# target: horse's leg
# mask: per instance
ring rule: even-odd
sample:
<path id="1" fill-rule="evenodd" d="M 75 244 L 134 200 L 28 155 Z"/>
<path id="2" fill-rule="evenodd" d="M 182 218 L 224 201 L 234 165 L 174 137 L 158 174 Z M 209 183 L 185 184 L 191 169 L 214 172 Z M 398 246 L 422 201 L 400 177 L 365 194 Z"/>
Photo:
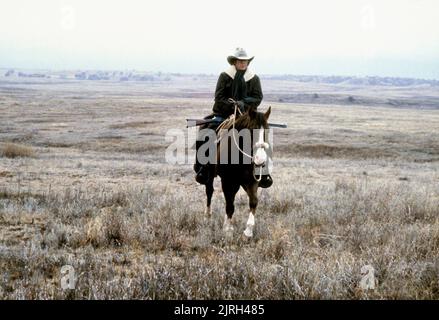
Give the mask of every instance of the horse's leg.
<path id="1" fill-rule="evenodd" d="M 214 190 L 213 184 L 214 180 L 213 176 L 211 179 L 209 176 L 209 179 L 206 184 L 205 187 L 207 199 L 206 208 L 205 213 L 209 216 L 211 216 L 211 201 Z"/>
<path id="2" fill-rule="evenodd" d="M 250 210 L 249 215 L 244 233 L 245 236 L 249 238 L 253 237 L 253 231 L 255 223 L 255 217 L 254 217 L 258 203 L 257 191 L 258 187 L 258 182 L 256 182 L 246 187 L 245 190 L 247 192 L 249 199 L 249 204 Z"/>
<path id="3" fill-rule="evenodd" d="M 222 184 L 222 187 L 225 198 L 226 204 L 226 214 L 224 223 L 224 227 L 223 227 L 225 232 L 229 232 L 233 231 L 233 227 L 231 222 L 235 207 L 234 206 L 234 202 L 236 194 L 238 191 L 240 186 L 232 181 L 227 182 L 226 178 L 221 180 Z"/>

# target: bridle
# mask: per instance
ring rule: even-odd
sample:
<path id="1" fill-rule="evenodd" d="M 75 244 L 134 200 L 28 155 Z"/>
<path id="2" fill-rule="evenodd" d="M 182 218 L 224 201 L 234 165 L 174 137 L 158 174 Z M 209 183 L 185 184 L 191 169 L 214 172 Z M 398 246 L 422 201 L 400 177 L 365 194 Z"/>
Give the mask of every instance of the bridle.
<path id="1" fill-rule="evenodd" d="M 262 130 L 262 139 L 261 139 L 254 144 L 257 149 L 254 156 L 250 155 L 240 148 L 236 138 L 235 131 L 235 126 L 237 111 L 241 116 L 242 114 L 243 113 L 239 110 L 237 102 L 233 99 L 231 98 L 228 100 L 234 104 L 234 112 L 232 116 L 231 115 L 232 127 L 232 135 L 234 143 L 238 150 L 245 156 L 252 160 L 252 162 L 255 166 L 255 167 L 259 168 L 259 178 L 256 177 L 255 172 L 253 172 L 253 176 L 258 183 L 262 178 L 262 171 L 263 163 L 259 165 L 258 165 L 254 162 L 254 158 L 257 153 L 258 150 L 263 149 L 265 150 L 269 148 L 269 144 L 268 143 L 264 141 L 264 135 Z M 220 125 L 217 130 L 224 128 L 224 126 Z"/>

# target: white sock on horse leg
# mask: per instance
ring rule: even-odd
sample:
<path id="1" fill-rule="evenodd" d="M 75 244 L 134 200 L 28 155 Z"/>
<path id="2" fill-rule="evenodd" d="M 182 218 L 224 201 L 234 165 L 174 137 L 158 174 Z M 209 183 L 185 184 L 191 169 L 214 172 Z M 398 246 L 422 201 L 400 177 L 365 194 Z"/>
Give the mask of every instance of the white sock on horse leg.
<path id="1" fill-rule="evenodd" d="M 249 216 L 247 221 L 247 225 L 245 231 L 244 230 L 244 235 L 248 237 L 252 237 L 253 235 L 253 230 L 255 223 L 255 221 L 254 216 L 252 211 L 250 211 Z"/>
<path id="2" fill-rule="evenodd" d="M 229 219 L 227 215 L 225 215 L 224 225 L 223 227 L 224 231 L 233 231 L 233 226 L 231 222 L 232 219 L 230 217 Z"/>

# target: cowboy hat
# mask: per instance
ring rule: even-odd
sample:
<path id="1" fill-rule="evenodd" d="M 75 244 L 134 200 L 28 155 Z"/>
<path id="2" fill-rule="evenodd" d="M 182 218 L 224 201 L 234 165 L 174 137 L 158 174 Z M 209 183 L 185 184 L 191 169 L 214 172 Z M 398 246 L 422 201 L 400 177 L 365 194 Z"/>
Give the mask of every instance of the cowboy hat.
<path id="1" fill-rule="evenodd" d="M 236 60 L 248 60 L 248 64 L 249 63 L 254 59 L 254 56 L 251 57 L 247 55 L 246 51 L 242 48 L 236 48 L 235 52 L 234 54 L 227 57 L 227 61 L 228 61 L 230 65 L 233 65 Z"/>

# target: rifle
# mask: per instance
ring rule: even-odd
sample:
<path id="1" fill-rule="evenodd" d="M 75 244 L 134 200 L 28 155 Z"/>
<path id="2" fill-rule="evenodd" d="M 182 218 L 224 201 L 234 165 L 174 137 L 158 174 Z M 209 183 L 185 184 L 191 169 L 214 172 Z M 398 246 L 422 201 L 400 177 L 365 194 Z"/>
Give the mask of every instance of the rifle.
<path id="1" fill-rule="evenodd" d="M 186 119 L 187 123 L 187 127 L 191 127 L 198 126 L 209 123 L 220 123 L 224 120 L 222 119 L 218 119 L 214 118 L 210 119 L 194 119 L 188 118 L 190 119 Z M 268 123 L 268 126 L 271 127 L 283 128 L 287 128 L 287 124 L 283 123 Z"/>
<path id="2" fill-rule="evenodd" d="M 222 120 L 213 118 L 211 119 L 194 119 L 188 118 L 190 119 L 186 119 L 187 123 L 187 127 L 199 126 L 204 124 L 213 123 L 220 123 L 225 120 L 223 118 Z"/>

